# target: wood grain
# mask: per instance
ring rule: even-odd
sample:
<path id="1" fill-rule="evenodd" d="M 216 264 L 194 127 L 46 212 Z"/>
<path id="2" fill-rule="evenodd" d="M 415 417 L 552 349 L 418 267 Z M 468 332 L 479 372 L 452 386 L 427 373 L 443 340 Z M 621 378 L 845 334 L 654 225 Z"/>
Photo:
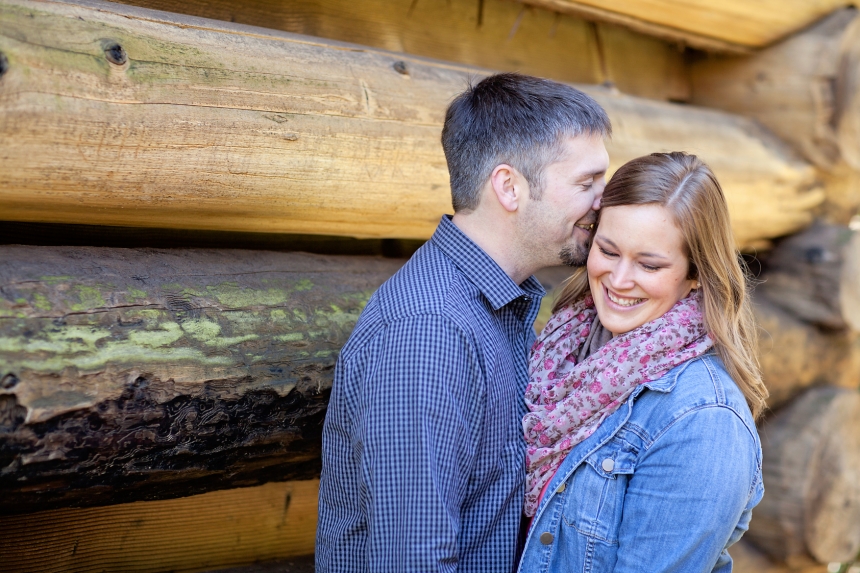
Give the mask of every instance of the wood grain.
<path id="1" fill-rule="evenodd" d="M 376 237 L 428 238 L 442 213 L 451 211 L 446 167 L 438 138 L 447 102 L 481 72 L 472 68 L 271 31 L 97 2 L 77 3 L 0 1 L 0 51 L 8 55 L 10 68 L 0 80 L 0 207 L 6 220 Z M 811 167 L 750 121 L 723 113 L 626 96 L 612 90 L 584 87 L 606 107 L 615 126 L 610 152 L 613 166 L 648 152 L 683 149 L 700 154 L 719 176 L 730 204 L 738 244 L 749 248 L 806 226 L 823 196 Z M 121 45 L 129 59 L 121 67 L 106 60 L 105 50 L 114 44 Z"/>
<path id="2" fill-rule="evenodd" d="M 400 267 L 403 261 L 368 257 L 335 257 L 238 250 L 184 250 L 8 247 L 0 248 L 0 487 L 0 513 L 31 512 L 42 509 L 167 498 L 276 480 L 314 478 L 319 472 L 319 436 L 336 358 L 371 293 Z"/>
<path id="3" fill-rule="evenodd" d="M 516 71 L 563 81 L 589 84 L 614 83 L 623 93 L 656 99 L 682 99 L 688 96 L 687 78 L 683 65 L 684 53 L 675 45 L 617 26 L 591 22 L 541 9 L 528 8 L 508 0 L 483 0 L 480 22 L 476 0 L 364 0 L 357 2 L 345 0 L 247 0 L 239 3 L 228 0 L 122 0 L 124 4 L 286 31 L 501 71 Z"/>
<path id="4" fill-rule="evenodd" d="M 545 6 L 558 11 L 583 14 L 613 22 L 622 23 L 641 30 L 666 37 L 674 37 L 694 45 L 698 43 L 704 48 L 725 49 L 732 46 L 762 47 L 805 27 L 833 11 L 851 3 L 845 0 L 761 0 L 754 2 L 739 0 L 724 0 L 717 2 L 706 0 L 523 0 L 527 3 Z M 713 43 L 709 46 L 704 39 L 712 39 Z"/>
<path id="5" fill-rule="evenodd" d="M 122 504 L 98 508 L 53 510 L 24 516 L 0 517 L 0 553 L 3 557 L 0 569 L 19 573 L 80 572 L 192 572 L 247 565 L 260 561 L 313 554 L 317 515 L 318 480 L 274 483 L 254 487 L 214 492 L 180 499 Z"/>

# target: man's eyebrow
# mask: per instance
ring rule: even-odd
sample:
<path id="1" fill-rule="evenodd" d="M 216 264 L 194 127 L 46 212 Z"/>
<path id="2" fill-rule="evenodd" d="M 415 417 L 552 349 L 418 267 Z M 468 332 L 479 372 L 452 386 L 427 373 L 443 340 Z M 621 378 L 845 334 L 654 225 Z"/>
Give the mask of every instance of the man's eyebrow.
<path id="1" fill-rule="evenodd" d="M 649 252 L 642 251 L 635 254 L 638 256 L 656 258 L 664 260 L 669 260 L 669 258 L 663 255 Z M 606 243 L 614 249 L 619 250 L 617 245 L 609 239 L 601 235 L 596 235 L 594 239 L 598 239 L 601 241 Z"/>

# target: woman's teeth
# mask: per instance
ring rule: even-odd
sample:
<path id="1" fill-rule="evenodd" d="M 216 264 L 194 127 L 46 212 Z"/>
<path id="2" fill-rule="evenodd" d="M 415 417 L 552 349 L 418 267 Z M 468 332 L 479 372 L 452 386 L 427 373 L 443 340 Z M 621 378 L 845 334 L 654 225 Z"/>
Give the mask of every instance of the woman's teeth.
<path id="1" fill-rule="evenodd" d="M 627 307 L 636 305 L 645 299 L 640 298 L 632 299 L 628 298 L 624 298 L 618 297 L 612 294 L 612 292 L 607 289 L 607 294 L 610 300 L 618 305 Z"/>

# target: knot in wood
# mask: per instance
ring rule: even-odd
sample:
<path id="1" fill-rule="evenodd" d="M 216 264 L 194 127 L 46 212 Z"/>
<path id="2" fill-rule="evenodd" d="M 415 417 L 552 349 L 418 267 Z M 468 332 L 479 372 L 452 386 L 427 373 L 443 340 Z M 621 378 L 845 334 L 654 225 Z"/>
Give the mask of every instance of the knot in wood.
<path id="1" fill-rule="evenodd" d="M 120 66 L 125 64 L 128 60 L 127 55 L 124 49 L 119 43 L 112 42 L 105 45 L 104 51 L 106 59 L 113 64 Z"/>
<path id="2" fill-rule="evenodd" d="M 9 64 L 7 56 L 0 51 L 0 78 L 7 72 L 9 68 Z"/>
<path id="3" fill-rule="evenodd" d="M 405 62 L 403 61 L 395 61 L 392 67 L 395 71 L 400 74 L 405 75 L 409 75 L 409 71 Z"/>

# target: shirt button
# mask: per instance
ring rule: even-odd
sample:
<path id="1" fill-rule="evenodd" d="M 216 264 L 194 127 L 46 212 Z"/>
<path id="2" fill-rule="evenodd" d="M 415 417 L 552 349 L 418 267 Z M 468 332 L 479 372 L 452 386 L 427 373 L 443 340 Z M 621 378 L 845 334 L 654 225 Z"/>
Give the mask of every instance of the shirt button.
<path id="1" fill-rule="evenodd" d="M 545 532 L 540 535 L 540 542 L 545 545 L 549 545 L 553 543 L 554 539 L 554 537 L 551 533 L 547 532 Z"/>
<path id="2" fill-rule="evenodd" d="M 555 492 L 560 494 L 564 492 L 566 488 L 566 483 L 562 483 Z"/>
<path id="3" fill-rule="evenodd" d="M 601 465 L 602 469 L 607 473 L 613 471 L 615 464 L 613 459 L 607 458 L 608 459 L 604 459 Z"/>

